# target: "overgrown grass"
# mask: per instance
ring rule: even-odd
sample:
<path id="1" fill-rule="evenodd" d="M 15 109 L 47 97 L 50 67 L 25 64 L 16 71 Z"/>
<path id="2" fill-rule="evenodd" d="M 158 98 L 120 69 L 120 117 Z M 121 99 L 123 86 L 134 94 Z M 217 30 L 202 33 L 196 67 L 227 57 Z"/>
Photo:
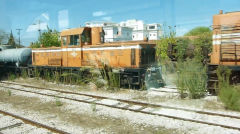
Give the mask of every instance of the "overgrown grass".
<path id="1" fill-rule="evenodd" d="M 58 105 L 58 107 L 63 105 L 63 104 L 60 100 L 59 98 L 55 98 L 55 103 L 57 107 Z"/>
<path id="2" fill-rule="evenodd" d="M 22 78 L 26 79 L 28 76 L 27 69 L 22 69 L 21 72 L 21 74 L 20 74 Z"/>
<path id="3" fill-rule="evenodd" d="M 93 101 L 91 105 L 91 109 L 94 113 L 95 112 L 97 111 L 96 107 L 96 103 L 94 102 Z"/>
<path id="4" fill-rule="evenodd" d="M 11 96 L 12 94 L 11 90 L 8 90 L 8 96 Z"/>
<path id="5" fill-rule="evenodd" d="M 60 76 L 60 81 L 67 84 L 83 85 L 90 82 L 92 79 L 92 78 L 88 71 L 79 70 L 79 72 L 77 73 L 75 73 L 71 71 L 64 71 Z"/>
<path id="6" fill-rule="evenodd" d="M 178 62 L 177 65 L 177 71 L 178 75 L 177 80 L 177 85 L 178 89 L 181 94 L 181 97 L 185 97 L 184 93 L 188 93 L 190 98 L 195 99 L 199 98 L 204 97 L 207 91 L 206 83 L 207 81 L 206 67 L 200 62 L 194 59 L 187 59 L 186 61 Z"/>
<path id="7" fill-rule="evenodd" d="M 102 75 L 103 79 L 105 79 L 107 81 L 108 87 L 107 89 L 110 90 L 119 90 L 120 88 L 120 73 L 118 72 L 114 72 L 113 69 L 109 66 L 105 64 L 103 64 Z"/>
<path id="8" fill-rule="evenodd" d="M 33 76 L 38 79 L 40 78 L 40 69 L 34 68 L 33 72 Z"/>
<path id="9" fill-rule="evenodd" d="M 240 86 L 232 85 L 230 85 L 229 80 L 231 72 L 231 70 L 225 67 L 221 66 L 219 66 L 217 70 L 217 74 L 219 83 L 218 84 L 218 88 L 219 90 L 217 92 L 218 96 L 220 99 L 224 104 L 227 109 L 236 110 L 236 111 L 240 111 Z"/>
<path id="10" fill-rule="evenodd" d="M 220 99 L 224 104 L 227 109 L 236 110 L 236 111 L 240 111 L 240 88 L 239 86 L 227 85 L 229 86 L 225 86 L 221 87 L 219 94 L 219 97 Z"/>
<path id="11" fill-rule="evenodd" d="M 17 75 L 13 73 L 9 73 L 11 74 L 8 74 L 8 80 L 12 81 L 16 79 L 17 77 Z"/>
<path id="12" fill-rule="evenodd" d="M 107 89 L 112 90 L 118 90 L 120 86 L 120 74 L 117 72 L 113 72 L 112 68 L 108 65 L 104 65 L 104 68 L 97 69 L 95 68 L 86 68 L 82 67 L 78 69 L 67 70 L 47 69 L 34 68 L 28 72 L 31 72 L 31 77 L 33 77 L 37 79 L 41 79 L 45 80 L 49 82 L 63 83 L 67 84 L 80 85 L 84 85 L 90 82 L 94 83 L 97 87 L 98 89 L 107 86 Z M 21 77 L 25 78 L 30 77 L 27 70 L 22 70 L 20 74 Z M 9 80 L 13 80 L 17 77 L 13 74 L 9 74 L 8 77 Z"/>

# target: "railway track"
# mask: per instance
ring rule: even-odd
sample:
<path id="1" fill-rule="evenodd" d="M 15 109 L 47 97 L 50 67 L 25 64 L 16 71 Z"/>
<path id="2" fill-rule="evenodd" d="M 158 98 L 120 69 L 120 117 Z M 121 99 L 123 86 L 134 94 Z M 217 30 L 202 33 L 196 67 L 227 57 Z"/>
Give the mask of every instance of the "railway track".
<path id="1" fill-rule="evenodd" d="M 56 128 L 51 127 L 37 122 L 11 113 L 1 110 L 0 111 L 0 123 L 1 121 L 0 130 L 0 134 L 7 133 L 15 133 L 17 130 L 17 133 L 52 133 L 66 134 L 70 134 L 68 133 L 63 131 Z M 1 122 L 2 121 L 4 122 Z M 19 128 L 20 127 L 22 128 Z"/>
<path id="2" fill-rule="evenodd" d="M 217 118 L 218 119 L 223 118 L 228 121 L 232 121 L 233 120 L 239 123 L 240 121 L 240 117 L 238 116 L 231 115 L 205 111 L 189 109 L 185 108 L 180 108 L 151 103 L 135 101 L 133 100 L 118 99 L 110 97 L 101 96 L 82 93 L 78 93 L 67 91 L 58 90 L 54 89 L 38 87 L 34 86 L 16 83 L 8 82 L 4 81 L 6 82 L 0 82 L 0 83 L 2 87 L 10 89 L 19 91 L 32 93 L 51 97 L 56 97 L 69 100 L 86 103 L 100 105 L 109 107 L 114 108 L 131 111 L 145 114 L 161 116 L 174 119 L 192 122 L 209 125 L 216 126 L 217 126 L 230 129 L 239 130 L 240 132 L 240 126 L 239 128 L 237 124 L 216 123 Z M 175 111 L 179 113 L 188 113 L 195 114 L 200 117 L 203 116 L 205 117 L 204 119 L 198 118 L 191 118 L 178 115 L 162 113 L 163 112 L 154 111 L 154 109 L 159 109 L 170 110 Z M 24 89 L 12 87 L 10 86 L 15 85 L 21 86 L 27 88 L 31 88 L 29 89 Z M 215 119 L 214 120 L 206 121 L 206 117 L 210 117 Z M 73 96 L 69 97 L 67 96 L 72 95 L 79 96 L 75 98 Z M 108 103 L 109 101 L 113 101 L 115 103 Z M 44 91 L 48 91 L 45 94 Z M 34 89 L 36 90 L 31 90 Z"/>
<path id="3" fill-rule="evenodd" d="M 160 92 L 167 93 L 175 94 L 179 94 L 179 92 L 178 92 L 176 87 L 162 87 L 164 88 L 156 89 L 150 89 L 150 91 Z M 166 89 L 167 89 L 167 90 L 166 91 Z M 170 90 L 169 91 L 169 89 L 170 89 Z"/>

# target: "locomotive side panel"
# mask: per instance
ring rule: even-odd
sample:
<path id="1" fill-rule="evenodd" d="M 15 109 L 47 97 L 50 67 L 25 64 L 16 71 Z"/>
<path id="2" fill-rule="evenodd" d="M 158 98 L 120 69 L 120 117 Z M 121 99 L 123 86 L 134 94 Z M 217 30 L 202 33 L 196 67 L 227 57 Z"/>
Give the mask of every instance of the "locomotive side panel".
<path id="1" fill-rule="evenodd" d="M 66 54 L 67 58 L 67 65 L 64 65 L 64 67 L 80 67 L 82 66 L 81 61 L 82 60 L 81 57 L 81 49 L 79 48 L 69 48 L 71 49 L 67 49 L 67 56 Z"/>
<path id="2" fill-rule="evenodd" d="M 110 46 L 108 47 L 100 46 L 96 48 L 83 48 L 83 66 L 94 66 L 101 67 L 103 63 L 107 64 L 112 67 L 120 68 L 124 67 L 133 68 L 139 67 L 139 45 L 135 44 L 137 45 L 131 46 Z"/>
<path id="3" fill-rule="evenodd" d="M 235 12 L 225 13 L 223 14 L 221 10 L 220 13 L 216 15 L 213 16 L 213 40 L 212 47 L 211 60 L 209 65 L 208 66 L 208 83 L 207 81 L 208 88 L 210 93 L 215 94 L 218 87 L 217 88 L 218 82 L 218 78 L 216 72 L 217 69 L 219 65 L 223 65 L 231 70 L 230 80 L 229 78 L 231 84 L 238 83 L 240 83 L 240 67 L 239 69 L 240 61 L 240 12 Z"/>
<path id="4" fill-rule="evenodd" d="M 224 14 L 223 15 L 221 11 L 220 14 L 216 15 L 213 16 L 213 49 L 211 55 L 211 64 L 215 64 L 220 65 L 218 64 L 225 65 L 240 65 L 240 12 L 233 12 Z"/>
<path id="5" fill-rule="evenodd" d="M 58 49 L 54 49 L 48 48 L 50 49 L 34 49 L 32 52 L 32 62 L 33 60 L 32 65 L 35 66 L 62 66 L 62 53 L 60 48 Z"/>

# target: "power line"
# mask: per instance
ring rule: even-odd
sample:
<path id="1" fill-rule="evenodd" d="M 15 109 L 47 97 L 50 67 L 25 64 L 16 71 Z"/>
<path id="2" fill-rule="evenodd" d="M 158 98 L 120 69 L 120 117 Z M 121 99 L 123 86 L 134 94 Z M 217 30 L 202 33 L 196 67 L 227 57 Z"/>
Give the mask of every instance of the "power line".
<path id="1" fill-rule="evenodd" d="M 19 39 L 19 48 L 20 46 L 20 33 L 22 29 L 15 29 L 18 31 Z"/>

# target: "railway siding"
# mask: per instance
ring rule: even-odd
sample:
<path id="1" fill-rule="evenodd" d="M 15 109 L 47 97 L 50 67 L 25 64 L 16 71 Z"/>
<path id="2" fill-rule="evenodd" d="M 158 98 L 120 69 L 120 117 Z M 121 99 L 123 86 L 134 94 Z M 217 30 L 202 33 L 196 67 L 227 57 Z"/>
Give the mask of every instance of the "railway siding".
<path id="1" fill-rule="evenodd" d="M 27 119 L 13 114 L 9 113 L 5 111 L 0 110 L 0 134 L 18 133 L 26 133 L 24 134 L 31 133 L 54 133 L 53 130 L 56 130 L 55 132 L 57 132 L 63 134 L 68 134 L 62 131 L 59 131 L 55 129 L 50 127 L 47 127 L 43 128 L 44 125 L 38 123 Z M 42 127 L 39 127 L 40 126 Z"/>
<path id="2" fill-rule="evenodd" d="M 24 90 L 17 88 L 10 88 L 11 84 L 9 83 L 5 83 L 5 87 L 3 83 L 2 85 L 3 87 L 8 88 L 12 90 L 16 90 L 26 92 L 30 92 L 35 94 L 44 95 L 51 97 L 56 97 L 73 101 L 75 101 L 92 104 L 93 101 L 95 104 L 109 107 L 114 108 L 125 110 L 152 115 L 156 115 L 174 119 L 204 124 L 226 128 L 231 129 L 240 130 L 238 124 L 240 124 L 240 118 L 236 116 L 226 115 L 220 114 L 201 111 L 196 111 L 189 109 L 168 107 L 149 103 L 140 102 L 127 100 L 110 98 L 101 96 L 88 95 L 66 92 L 56 91 L 56 89 L 53 95 L 51 91 L 48 95 L 50 89 L 44 89 L 43 87 L 41 92 L 39 92 Z M 61 96 L 64 94 L 73 94 L 79 98 L 82 96 L 89 97 L 86 99 L 75 99 Z M 40 90 L 40 88 L 29 86 L 25 86 L 25 88 Z M 121 103 L 129 104 L 123 107 Z"/>

